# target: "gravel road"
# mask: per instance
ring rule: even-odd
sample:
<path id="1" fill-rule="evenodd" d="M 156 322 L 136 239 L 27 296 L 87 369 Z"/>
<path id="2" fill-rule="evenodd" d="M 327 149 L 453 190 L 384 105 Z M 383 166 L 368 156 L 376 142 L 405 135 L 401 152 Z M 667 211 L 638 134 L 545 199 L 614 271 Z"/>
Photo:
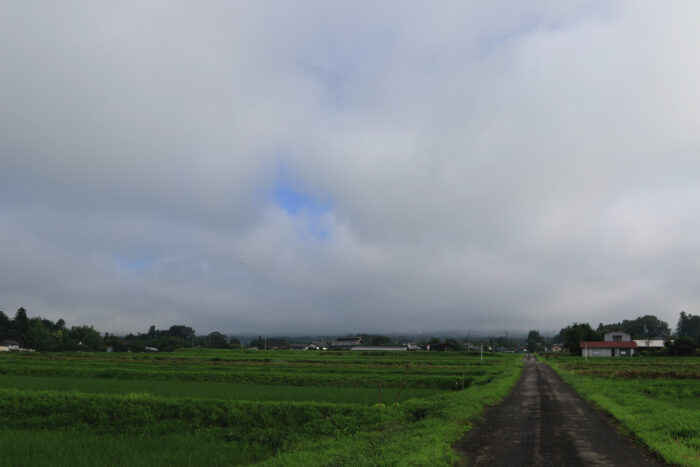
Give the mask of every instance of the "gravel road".
<path id="1" fill-rule="evenodd" d="M 658 466 L 663 465 L 616 431 L 609 418 L 579 397 L 551 368 L 528 355 L 525 359 L 522 378 L 502 405 L 488 409 L 481 424 L 477 426 L 455 445 L 455 449 L 464 456 L 468 466 L 616 466 Z"/>

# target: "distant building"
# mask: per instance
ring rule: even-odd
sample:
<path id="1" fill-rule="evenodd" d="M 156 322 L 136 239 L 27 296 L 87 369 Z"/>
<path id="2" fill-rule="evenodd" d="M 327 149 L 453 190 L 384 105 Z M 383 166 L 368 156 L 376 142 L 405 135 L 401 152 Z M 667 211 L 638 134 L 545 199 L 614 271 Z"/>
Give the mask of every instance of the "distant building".
<path id="1" fill-rule="evenodd" d="M 314 343 L 305 344 L 303 343 L 292 343 L 294 344 L 290 344 L 290 349 L 293 350 L 299 351 L 314 350 L 319 350 L 319 347 Z"/>
<path id="2" fill-rule="evenodd" d="M 408 345 L 358 345 L 353 347 L 349 350 L 354 351 L 387 351 L 391 352 L 400 351 L 405 351 L 409 350 Z"/>
<path id="3" fill-rule="evenodd" d="M 0 341 L 0 351 L 19 351 L 20 349 L 20 343 L 14 340 L 8 339 L 4 339 Z"/>
<path id="4" fill-rule="evenodd" d="M 356 337 L 344 337 L 335 339 L 330 345 L 331 350 L 351 350 L 355 346 L 363 345 L 361 337 L 354 336 Z"/>
<path id="5" fill-rule="evenodd" d="M 454 345 L 448 342 L 444 343 L 440 343 L 428 344 L 426 346 L 426 350 L 431 351 L 454 351 L 455 349 Z"/>
<path id="6" fill-rule="evenodd" d="M 607 357 L 630 356 L 634 355 L 634 351 L 637 347 L 636 342 L 632 341 L 630 333 L 620 329 L 615 329 L 603 333 L 603 341 L 582 341 L 580 344 L 583 356 L 594 357 Z"/>
<path id="7" fill-rule="evenodd" d="M 656 350 L 661 349 L 665 347 L 665 339 L 653 339 L 647 340 L 643 339 L 641 340 L 636 340 L 632 341 L 637 344 L 637 348 L 642 349 Z"/>
<path id="8" fill-rule="evenodd" d="M 603 341 L 608 342 L 632 342 L 631 334 L 623 330 L 619 329 L 615 329 L 607 331 L 603 334 Z"/>

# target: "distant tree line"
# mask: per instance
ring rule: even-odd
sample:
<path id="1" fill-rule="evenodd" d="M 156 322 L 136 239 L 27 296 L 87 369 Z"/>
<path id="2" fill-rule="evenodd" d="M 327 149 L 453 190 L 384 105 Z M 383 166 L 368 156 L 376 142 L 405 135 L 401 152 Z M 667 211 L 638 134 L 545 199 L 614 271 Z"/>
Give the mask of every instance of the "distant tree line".
<path id="1" fill-rule="evenodd" d="M 104 351 L 108 349 L 117 352 L 133 351 L 137 352 L 155 349 L 162 351 L 171 351 L 182 347 L 239 348 L 241 343 L 235 338 L 230 338 L 218 332 L 213 332 L 205 336 L 196 336 L 194 329 L 184 325 L 174 325 L 164 330 L 157 329 L 153 324 L 146 333 L 130 334 L 122 336 L 106 333 L 102 334 L 91 326 L 85 325 L 68 327 L 62 318 L 55 322 L 41 317 L 29 318 L 24 308 L 19 308 L 12 319 L 4 312 L 0 310 L 0 340 L 13 340 L 19 342 L 23 347 L 43 351 Z"/>

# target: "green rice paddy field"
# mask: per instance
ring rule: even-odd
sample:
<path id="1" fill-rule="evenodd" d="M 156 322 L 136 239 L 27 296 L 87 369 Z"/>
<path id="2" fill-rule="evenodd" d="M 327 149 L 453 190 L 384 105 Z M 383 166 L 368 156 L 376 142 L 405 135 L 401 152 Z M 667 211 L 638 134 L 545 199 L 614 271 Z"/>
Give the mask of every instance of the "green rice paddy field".
<path id="1" fill-rule="evenodd" d="M 662 357 L 606 358 L 591 358 L 586 361 L 581 357 L 548 356 L 543 359 L 586 399 L 605 410 L 618 420 L 622 429 L 645 444 L 662 458 L 672 464 L 700 467 L 700 358 L 694 357 L 674 358 Z"/>
<path id="2" fill-rule="evenodd" d="M 457 459 L 450 445 L 475 422 L 485 405 L 498 403 L 516 382 L 521 372 L 520 356 L 509 354 L 484 356 L 455 353 L 376 353 L 206 350 L 196 349 L 162 354 L 53 353 L 0 354 L 0 447 L 4 465 L 241 465 L 452 465 Z"/>

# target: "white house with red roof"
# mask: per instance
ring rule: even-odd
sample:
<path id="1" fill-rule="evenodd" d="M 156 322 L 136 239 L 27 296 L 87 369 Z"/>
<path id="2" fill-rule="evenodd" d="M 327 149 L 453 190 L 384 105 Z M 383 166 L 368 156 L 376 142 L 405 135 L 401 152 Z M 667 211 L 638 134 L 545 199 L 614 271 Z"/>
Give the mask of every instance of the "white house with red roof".
<path id="1" fill-rule="evenodd" d="M 592 357 L 606 357 L 629 356 L 634 355 L 634 351 L 637 347 L 637 343 L 632 340 L 630 333 L 620 329 L 615 329 L 603 333 L 603 341 L 586 341 L 580 342 L 583 356 Z"/>

